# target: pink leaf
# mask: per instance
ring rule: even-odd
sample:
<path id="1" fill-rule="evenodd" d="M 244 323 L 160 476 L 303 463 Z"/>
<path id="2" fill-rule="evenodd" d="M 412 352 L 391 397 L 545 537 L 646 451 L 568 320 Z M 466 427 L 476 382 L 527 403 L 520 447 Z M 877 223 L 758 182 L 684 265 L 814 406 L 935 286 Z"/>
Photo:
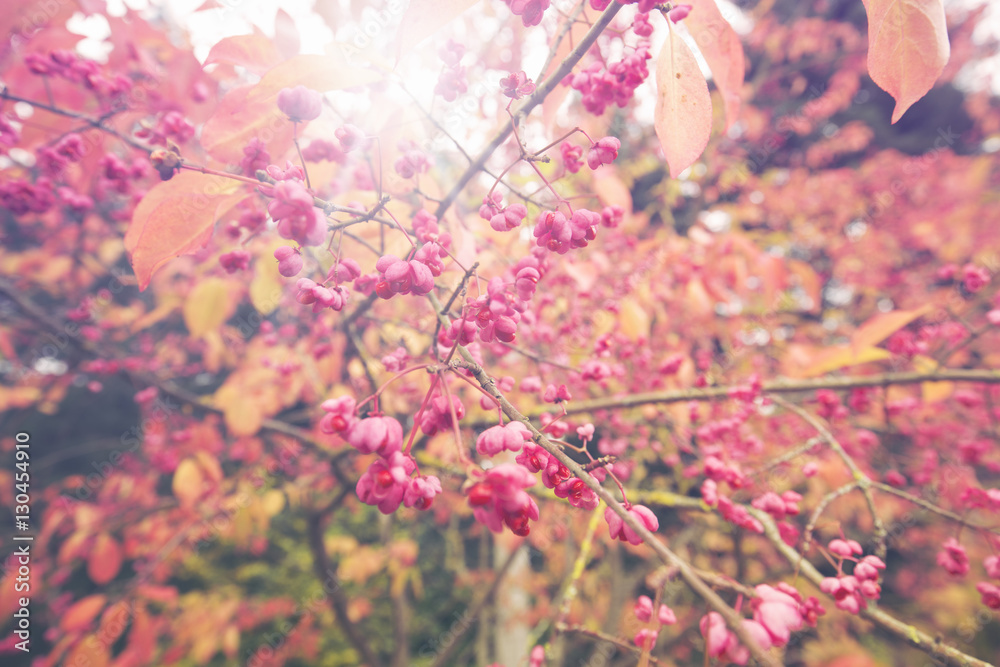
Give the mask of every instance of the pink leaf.
<path id="1" fill-rule="evenodd" d="M 254 101 L 247 99 L 256 86 L 248 85 L 232 89 L 220 101 L 213 114 L 203 127 L 200 139 L 203 148 L 213 157 L 223 162 L 238 163 L 244 155 L 243 150 L 254 136 L 266 145 L 271 155 L 280 155 L 291 147 L 293 139 L 293 125 L 277 106 L 276 99 L 260 98 Z"/>
<path id="2" fill-rule="evenodd" d="M 869 51 L 867 61 L 869 73 L 875 83 L 897 100 L 890 122 L 896 123 L 910 106 L 928 92 L 942 72 L 949 58 L 950 52 L 944 9 L 942 0 L 863 0 L 868 16 Z"/>
<path id="3" fill-rule="evenodd" d="M 682 40 L 674 27 L 668 24 L 669 34 L 658 57 L 656 75 L 658 93 L 654 123 L 656 132 L 666 157 L 671 177 L 675 178 L 700 157 L 710 138 L 712 122 L 711 98 L 706 81 L 691 50 Z"/>
<path id="4" fill-rule="evenodd" d="M 397 58 L 411 49 L 478 2 L 478 0 L 411 0 L 402 20 L 396 37 L 397 47 Z"/>
<path id="5" fill-rule="evenodd" d="M 224 38 L 214 45 L 204 63 L 205 66 L 218 63 L 241 66 L 255 74 L 262 74 L 278 63 L 281 59 L 271 40 L 262 35 L 242 35 Z"/>
<path id="6" fill-rule="evenodd" d="M 300 47 L 300 37 L 299 32 L 292 17 L 283 9 L 278 9 L 275 20 L 275 45 L 284 59 L 291 58 L 299 54 Z"/>
<path id="7" fill-rule="evenodd" d="M 699 48 L 712 73 L 714 83 L 723 98 L 726 120 L 726 132 L 738 118 L 740 106 L 740 93 L 744 82 L 745 68 L 744 51 L 738 35 L 727 20 L 723 17 L 715 0 L 698 0 L 684 22 Z"/>
<path id="8" fill-rule="evenodd" d="M 246 103 L 250 104 L 262 101 L 276 101 L 278 93 L 283 89 L 303 85 L 320 93 L 359 86 L 379 80 L 381 75 L 373 71 L 350 65 L 343 53 L 333 47 L 324 55 L 298 55 L 283 62 L 269 70 L 247 95 Z"/>

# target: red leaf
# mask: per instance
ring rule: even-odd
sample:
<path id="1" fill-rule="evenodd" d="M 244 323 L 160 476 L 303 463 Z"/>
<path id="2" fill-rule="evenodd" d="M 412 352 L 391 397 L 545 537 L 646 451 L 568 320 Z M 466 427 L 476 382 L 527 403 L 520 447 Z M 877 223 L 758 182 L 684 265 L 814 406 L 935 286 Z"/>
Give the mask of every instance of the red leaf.
<path id="1" fill-rule="evenodd" d="M 203 246 L 211 235 L 216 220 L 236 205 L 245 196 L 238 181 L 220 176 L 211 176 L 189 171 L 185 171 L 151 189 L 135 209 L 131 223 L 124 240 L 141 291 L 147 287 L 154 272 L 172 258 L 195 251 Z"/>
<path id="2" fill-rule="evenodd" d="M 59 628 L 64 633 L 70 633 L 86 629 L 97 615 L 105 606 L 106 599 L 105 595 L 92 595 L 81 599 L 72 605 L 62 616 L 59 621 Z"/>
<path id="3" fill-rule="evenodd" d="M 222 39 L 212 47 L 205 61 L 204 66 L 219 63 L 240 66 L 255 74 L 261 75 L 269 69 L 280 62 L 281 57 L 271 40 L 261 35 L 241 35 Z"/>
<path id="4" fill-rule="evenodd" d="M 684 22 L 699 48 L 712 73 L 714 83 L 723 98 L 726 120 L 726 132 L 738 118 L 741 101 L 740 95 L 744 81 L 745 69 L 745 60 L 743 48 L 738 35 L 727 20 L 723 17 L 715 0 L 698 0 Z"/>
<path id="5" fill-rule="evenodd" d="M 712 117 L 711 99 L 706 81 L 693 54 L 674 28 L 668 24 L 669 34 L 658 57 L 656 75 L 658 93 L 654 123 L 656 132 L 667 159 L 671 177 L 675 178 L 699 158 L 707 144 L 711 135 Z"/>
<path id="6" fill-rule="evenodd" d="M 106 533 L 101 533 L 97 537 L 89 556 L 87 568 L 88 574 L 94 583 L 102 586 L 113 580 L 120 570 L 122 562 L 122 554 L 121 547 L 115 539 Z"/>
<path id="7" fill-rule="evenodd" d="M 896 100 L 891 122 L 896 123 L 910 106 L 928 92 L 941 74 L 948 61 L 950 52 L 944 8 L 942 0 L 863 0 L 868 16 L 869 51 L 867 61 L 869 73 L 875 83 Z"/>

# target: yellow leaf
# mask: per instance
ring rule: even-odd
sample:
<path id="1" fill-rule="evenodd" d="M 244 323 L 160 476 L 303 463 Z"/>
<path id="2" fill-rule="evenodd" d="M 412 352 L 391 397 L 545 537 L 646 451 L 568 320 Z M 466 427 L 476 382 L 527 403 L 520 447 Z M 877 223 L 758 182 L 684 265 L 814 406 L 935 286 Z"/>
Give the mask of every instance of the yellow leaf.
<path id="1" fill-rule="evenodd" d="M 640 338 L 648 338 L 650 331 L 651 322 L 650 317 L 645 308 L 632 298 L 624 298 L 619 307 L 619 314 L 618 318 L 620 331 L 634 341 Z"/>
<path id="2" fill-rule="evenodd" d="M 264 255 L 257 260 L 254 267 L 255 274 L 249 286 L 249 294 L 251 302 L 258 312 L 265 316 L 271 314 L 278 306 L 283 293 L 284 281 L 278 270 L 278 262 L 271 257 Z M 269 248 L 268 255 L 274 249 Z M 280 244 L 274 244 L 276 248 Z"/>
<path id="3" fill-rule="evenodd" d="M 950 382 L 923 382 L 921 385 L 922 397 L 925 402 L 930 403 L 944 400 L 951 396 L 954 390 L 954 383 Z M 929 373 L 939 370 L 940 366 L 936 361 L 923 355 L 916 355 L 913 360 L 914 367 L 918 372 Z"/>
<path id="4" fill-rule="evenodd" d="M 186 458 L 180 462 L 174 474 L 172 486 L 174 494 L 182 507 L 191 507 L 201 495 L 205 480 L 200 466 L 191 458 Z"/>
<path id="5" fill-rule="evenodd" d="M 245 392 L 235 385 L 224 385 L 216 392 L 215 403 L 222 409 L 226 425 L 231 434 L 237 436 L 248 436 L 256 434 L 260 429 L 264 416 L 259 406 L 248 398 Z"/>
<path id="6" fill-rule="evenodd" d="M 237 655 L 240 644 L 240 635 L 239 628 L 233 624 L 229 624 L 223 634 L 222 641 L 223 650 L 228 658 L 232 659 Z"/>
<path id="7" fill-rule="evenodd" d="M 230 291 L 226 281 L 220 278 L 212 277 L 200 282 L 192 289 L 183 306 L 183 312 L 185 323 L 192 336 L 197 337 L 202 337 L 210 331 L 218 329 L 232 314 L 235 310 L 236 306 L 235 300 L 231 298 Z"/>
<path id="8" fill-rule="evenodd" d="M 267 516 L 272 517 L 280 513 L 284 507 L 285 501 L 283 493 L 275 489 L 271 489 L 265 493 L 262 499 L 262 505 Z"/>

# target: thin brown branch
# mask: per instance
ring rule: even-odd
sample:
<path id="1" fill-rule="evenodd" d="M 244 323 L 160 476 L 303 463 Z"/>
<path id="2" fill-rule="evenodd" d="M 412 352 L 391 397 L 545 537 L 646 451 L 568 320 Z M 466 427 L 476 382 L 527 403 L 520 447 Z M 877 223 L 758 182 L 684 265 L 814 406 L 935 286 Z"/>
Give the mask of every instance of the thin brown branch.
<path id="1" fill-rule="evenodd" d="M 336 568 L 330 561 L 323 538 L 323 515 L 314 512 L 307 517 L 308 537 L 309 547 L 313 557 L 314 570 L 328 596 L 331 608 L 348 641 L 358 652 L 363 662 L 369 667 L 380 667 L 381 663 L 375 655 L 365 636 L 350 618 L 348 612 L 348 599 L 336 578 Z"/>
<path id="2" fill-rule="evenodd" d="M 980 369 L 943 369 L 929 373 L 913 372 L 884 373 L 865 376 L 851 376 L 829 377 L 806 380 L 777 380 L 763 383 L 762 390 L 768 394 L 794 394 L 814 391 L 820 389 L 842 390 L 869 387 L 881 387 L 943 381 L 1000 384 L 1000 371 Z M 607 409 L 636 407 L 651 404 L 666 404 L 691 401 L 708 401 L 728 397 L 732 387 L 726 386 L 659 391 L 573 402 L 566 406 L 568 415 Z M 535 416 L 538 411 L 529 412 L 528 416 Z"/>
<path id="3" fill-rule="evenodd" d="M 460 346 L 458 350 L 464 360 L 453 364 L 471 372 L 480 385 L 499 401 L 503 411 L 511 420 L 520 422 L 533 434 L 533 441 L 553 456 L 575 476 L 580 479 L 649 546 L 664 563 L 676 568 L 691 589 L 726 620 L 729 627 L 760 664 L 774 667 L 778 665 L 774 658 L 757 643 L 742 622 L 742 617 L 725 602 L 712 588 L 699 578 L 688 562 L 673 552 L 638 520 L 595 479 L 536 427 L 508 401 L 498 389 L 495 383 L 475 361 L 466 349 Z"/>
<path id="4" fill-rule="evenodd" d="M 576 47 L 567 56 L 560 65 L 545 81 L 538 85 L 534 93 L 514 112 L 515 117 L 525 117 L 549 95 L 562 80 L 583 57 L 624 5 L 612 2 Z M 472 179 L 484 168 L 487 161 L 494 153 L 509 137 L 513 130 L 513 123 L 505 123 L 460 177 L 436 209 L 435 216 L 440 220 Z"/>
<path id="5" fill-rule="evenodd" d="M 563 633 L 570 633 L 588 637 L 597 640 L 614 644 L 618 648 L 636 655 L 640 655 L 642 651 L 637 647 L 615 636 L 598 631 L 588 629 L 578 625 L 569 625 L 560 623 L 555 626 L 556 631 Z M 648 662 L 652 665 L 657 665 L 660 663 L 654 658 L 648 655 Z"/>
<path id="6" fill-rule="evenodd" d="M 933 657 L 938 661 L 951 667 L 996 667 L 991 664 L 973 657 L 908 624 L 901 621 L 879 608 L 870 606 L 860 611 L 859 615 L 867 618 L 884 630 Z M 824 577 L 810 562 L 801 556 L 795 549 L 784 542 L 773 519 L 765 512 L 751 508 L 747 508 L 761 522 L 769 540 L 787 560 L 793 566 L 815 585 L 819 586 Z"/>
<path id="7" fill-rule="evenodd" d="M 775 395 L 772 400 L 786 409 L 795 413 L 812 426 L 827 443 L 830 447 L 843 461 L 850 471 L 865 499 L 874 524 L 876 544 L 876 555 L 881 558 L 885 558 L 886 545 L 885 540 L 887 532 L 884 524 L 877 511 L 876 505 L 870 488 L 871 480 L 860 468 L 839 442 L 819 419 L 804 409 Z"/>
<path id="8" fill-rule="evenodd" d="M 976 530 L 1000 534 L 1000 528 L 995 528 L 981 525 L 970 522 L 963 517 L 955 513 L 938 506 L 933 503 L 913 495 L 905 491 L 877 481 L 872 480 L 870 483 L 871 486 L 883 492 L 891 494 L 908 501 L 925 509 L 962 525 Z"/>

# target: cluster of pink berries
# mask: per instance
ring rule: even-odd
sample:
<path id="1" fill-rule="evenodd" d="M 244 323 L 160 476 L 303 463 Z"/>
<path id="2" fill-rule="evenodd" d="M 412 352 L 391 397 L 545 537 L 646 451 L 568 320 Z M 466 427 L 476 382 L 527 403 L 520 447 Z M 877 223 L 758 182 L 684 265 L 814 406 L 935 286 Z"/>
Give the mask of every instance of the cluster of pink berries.
<path id="1" fill-rule="evenodd" d="M 649 39 L 641 38 L 636 47 L 619 61 L 606 66 L 603 61 L 594 62 L 579 72 L 567 74 L 562 83 L 570 86 L 582 94 L 582 103 L 585 109 L 595 115 L 601 115 L 609 105 L 615 104 L 622 109 L 630 102 L 637 87 L 643 83 L 649 75 L 647 61 L 651 59 L 650 44 Z"/>
<path id="2" fill-rule="evenodd" d="M 504 0 L 514 15 L 521 17 L 522 22 L 525 27 L 537 26 L 541 21 L 544 13 L 549 7 L 551 3 L 550 0 Z"/>
<path id="3" fill-rule="evenodd" d="M 425 173 L 430 169 L 431 163 L 426 154 L 417 148 L 415 144 L 411 141 L 401 141 L 397 147 L 404 153 L 394 162 L 394 169 L 401 177 L 407 179 L 412 178 L 418 174 Z"/>
<path id="4" fill-rule="evenodd" d="M 655 645 L 661 626 L 677 624 L 677 620 L 675 612 L 665 604 L 661 604 L 656 615 L 656 620 L 660 626 L 658 629 L 642 628 L 635 635 L 634 642 L 640 649 L 651 649 Z M 633 609 L 636 618 L 642 623 L 650 623 L 653 617 L 653 601 L 647 596 L 643 595 L 638 598 Z"/>
<path id="5" fill-rule="evenodd" d="M 976 586 L 977 590 L 981 595 L 983 604 L 992 609 L 1000 609 L 1000 587 L 994 584 L 987 582 L 979 582 Z M 988 576 L 994 579 L 1000 579 L 1000 557 L 993 555 L 988 557 L 984 561 L 984 567 Z"/>
<path id="6" fill-rule="evenodd" d="M 815 596 L 804 600 L 797 590 L 783 581 L 773 586 L 762 584 L 753 589 L 756 595 L 750 603 L 754 618 L 742 620 L 742 625 L 764 651 L 774 646 L 784 646 L 790 641 L 791 633 L 802 628 L 803 623 L 815 628 L 817 617 L 826 613 Z M 716 612 L 710 612 L 700 620 L 699 626 L 706 643 L 707 656 L 720 658 L 744 666 L 750 658 L 750 651 L 740 643 L 736 635 L 728 627 L 723 617 Z"/>
<path id="7" fill-rule="evenodd" d="M 267 173 L 278 182 L 273 186 L 265 184 L 259 186 L 261 192 L 272 198 L 267 207 L 270 216 L 276 222 L 279 235 L 283 238 L 294 240 L 303 246 L 319 246 L 326 240 L 327 232 L 326 219 L 321 210 L 314 206 L 313 197 L 303 184 L 304 172 L 302 168 L 287 161 L 285 170 L 273 165 L 268 166 Z"/>
<path id="8" fill-rule="evenodd" d="M 446 67 L 442 70 L 434 90 L 435 94 L 440 94 L 448 103 L 456 100 L 459 95 L 465 93 L 468 87 L 465 68 L 460 63 L 466 51 L 465 46 L 449 39 L 445 46 L 438 52 Z"/>
<path id="9" fill-rule="evenodd" d="M 389 514 L 397 510 L 400 504 L 421 510 L 427 510 L 442 489 L 440 481 L 436 476 L 412 475 L 417 469 L 416 463 L 411 456 L 402 452 L 403 429 L 399 422 L 394 418 L 383 416 L 372 416 L 358 420 L 354 415 L 357 403 L 350 396 L 326 400 L 321 406 L 326 413 L 320 423 L 320 429 L 326 433 L 335 433 L 341 436 L 353 447 L 363 454 L 379 454 L 377 458 L 359 480 L 356 489 L 359 499 L 364 503 L 375 506 L 384 514 Z"/>
<path id="10" fill-rule="evenodd" d="M 515 463 L 505 463 L 489 469 L 485 473 L 482 480 L 474 483 L 466 492 L 476 520 L 487 526 L 492 532 L 500 533 L 505 525 L 517 536 L 527 536 L 530 531 L 529 521 L 539 519 L 538 505 L 525 490 L 535 484 L 536 480 L 524 467 Z"/>
<path id="11" fill-rule="evenodd" d="M 74 83 L 79 83 L 103 97 L 111 99 L 127 94 L 133 87 L 132 79 L 122 74 L 110 75 L 102 74 L 99 65 L 94 61 L 82 58 L 69 50 L 53 50 L 46 56 L 39 53 L 28 53 L 23 60 L 29 71 L 36 75 L 58 77 Z"/>
<path id="12" fill-rule="evenodd" d="M 621 145 L 617 138 L 608 136 L 599 140 L 592 145 L 588 152 L 587 163 L 590 169 L 596 169 L 605 164 L 609 164 L 617 158 Z M 577 173 L 582 166 L 582 160 L 583 148 L 567 141 L 561 144 L 560 149 L 565 168 L 572 173 Z"/>
<path id="13" fill-rule="evenodd" d="M 886 567 L 883 561 L 875 555 L 869 555 L 859 559 L 863 551 L 861 545 L 854 540 L 834 539 L 828 545 L 829 552 L 838 558 L 838 576 L 824 578 L 819 586 L 822 591 L 833 597 L 838 608 L 855 614 L 867 607 L 867 600 L 876 600 L 880 598 L 879 571 Z M 843 574 L 843 563 L 848 560 L 856 562 L 852 575 Z"/>
<path id="14" fill-rule="evenodd" d="M 485 196 L 479 211 L 480 217 L 490 222 L 491 227 L 497 231 L 504 232 L 509 231 L 519 226 L 527 215 L 527 208 L 521 204 L 502 206 L 502 197 L 500 193 L 495 192 L 491 195 Z"/>
<path id="15" fill-rule="evenodd" d="M 535 84 L 527 76 L 523 70 L 515 73 L 511 72 L 508 76 L 501 79 L 500 84 L 502 93 L 513 100 L 517 100 L 532 94 L 535 90 Z"/>

